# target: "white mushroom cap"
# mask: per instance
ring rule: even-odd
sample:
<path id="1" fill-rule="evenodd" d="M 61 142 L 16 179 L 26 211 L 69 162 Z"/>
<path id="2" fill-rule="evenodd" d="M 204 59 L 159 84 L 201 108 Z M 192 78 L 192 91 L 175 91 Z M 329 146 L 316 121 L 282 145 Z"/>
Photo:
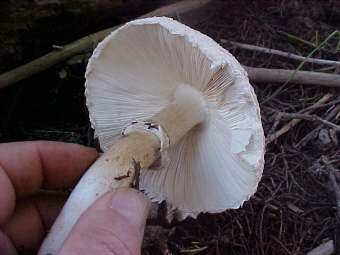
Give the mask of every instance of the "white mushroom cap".
<path id="1" fill-rule="evenodd" d="M 171 209 L 177 209 L 181 220 L 187 216 L 196 217 L 199 212 L 219 212 L 232 208 L 238 208 L 255 193 L 263 171 L 265 146 L 259 106 L 253 89 L 248 80 L 246 72 L 232 55 L 209 37 L 169 18 L 163 17 L 156 17 L 132 21 L 112 33 L 99 44 L 89 62 L 86 74 L 86 94 L 91 123 L 104 151 L 108 150 L 120 135 L 122 129 L 129 123 L 135 120 L 147 120 L 169 104 L 173 99 L 175 90 L 183 84 L 189 85 L 201 93 L 205 101 L 209 116 L 201 123 L 189 131 L 180 142 L 170 147 L 167 154 L 169 159 L 163 165 L 161 170 L 148 170 L 141 176 L 140 187 L 154 202 L 166 200 Z"/>

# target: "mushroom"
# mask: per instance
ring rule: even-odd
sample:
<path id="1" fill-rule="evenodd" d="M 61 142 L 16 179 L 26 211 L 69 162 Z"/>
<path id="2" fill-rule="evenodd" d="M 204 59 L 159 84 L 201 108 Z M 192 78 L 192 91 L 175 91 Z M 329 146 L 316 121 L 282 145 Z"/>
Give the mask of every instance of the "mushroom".
<path id="1" fill-rule="evenodd" d="M 72 227 L 83 212 L 102 194 L 117 187 L 128 186 L 135 180 L 135 173 L 140 171 L 139 186 L 152 200 L 159 202 L 166 200 L 169 208 L 176 211 L 177 218 L 181 220 L 189 216 L 195 217 L 202 212 L 216 213 L 232 208 L 238 208 L 255 193 L 262 174 L 264 163 L 264 137 L 257 98 L 244 70 L 233 56 L 209 37 L 167 17 L 153 17 L 130 22 L 113 32 L 97 46 L 87 66 L 86 79 L 86 100 L 91 122 L 104 153 L 88 170 L 73 191 L 42 246 L 39 255 L 56 254 Z"/>

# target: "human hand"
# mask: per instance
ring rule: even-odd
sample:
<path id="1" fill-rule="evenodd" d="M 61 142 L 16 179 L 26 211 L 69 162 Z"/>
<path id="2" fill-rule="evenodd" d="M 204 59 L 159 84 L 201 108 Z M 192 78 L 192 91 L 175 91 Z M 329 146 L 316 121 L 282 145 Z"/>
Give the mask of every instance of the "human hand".
<path id="1" fill-rule="evenodd" d="M 0 144 L 0 254 L 4 255 L 29 254 L 35 254 L 44 238 L 46 231 L 50 228 L 62 207 L 67 197 L 64 193 L 47 191 L 43 192 L 39 189 L 49 190 L 64 189 L 73 186 L 88 167 L 98 156 L 95 150 L 80 145 L 54 142 L 19 142 L 15 143 Z M 147 216 L 150 204 L 148 199 L 140 192 L 130 189 L 120 189 L 114 192 L 108 192 L 98 199 L 80 218 L 67 238 L 58 254 L 60 255 L 69 254 L 77 255 L 98 254 L 118 254 L 125 255 L 140 254 L 140 250 Z"/>

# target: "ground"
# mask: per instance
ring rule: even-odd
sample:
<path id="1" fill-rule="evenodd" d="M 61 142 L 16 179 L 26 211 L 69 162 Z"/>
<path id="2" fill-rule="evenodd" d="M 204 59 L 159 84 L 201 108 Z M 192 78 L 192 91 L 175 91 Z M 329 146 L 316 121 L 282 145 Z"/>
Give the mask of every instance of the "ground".
<path id="1" fill-rule="evenodd" d="M 266 151 L 264 173 L 257 192 L 241 209 L 228 211 L 218 214 L 207 214 L 199 216 L 197 220 L 191 219 L 174 223 L 170 227 L 176 227 L 168 239 L 168 246 L 172 254 L 304 254 L 327 240 L 334 240 L 339 252 L 340 238 L 340 220 L 337 216 L 334 190 L 329 180 L 331 165 L 340 170 L 340 150 L 336 135 L 326 126 L 320 126 L 320 122 L 304 120 L 268 145 Z M 192 22 L 194 28 L 210 36 L 219 43 L 223 39 L 271 48 L 306 56 L 335 30 L 340 28 L 340 4 L 335 0 L 316 1 L 286 0 L 263 0 L 259 1 L 243 0 L 215 1 L 214 5 L 208 6 L 199 20 Z M 90 127 L 86 108 L 84 104 L 83 89 L 85 64 L 77 65 L 68 65 L 64 63 L 0 92 L 0 141 L 35 140 L 42 139 L 81 143 L 90 146 L 96 146 Z M 294 84 L 287 84 L 277 96 L 268 101 L 264 102 L 266 98 L 274 93 L 282 84 L 268 83 L 252 83 L 260 103 L 263 125 L 267 138 L 291 120 L 277 117 L 279 112 L 295 113 L 300 112 L 314 104 L 328 93 L 333 94 L 324 106 L 315 109 L 315 114 L 336 124 L 340 124 L 340 117 L 334 109 L 339 106 L 339 90 L 325 87 Z M 298 67 L 299 62 L 271 55 L 236 48 L 225 42 L 223 46 L 231 51 L 242 64 L 255 67 L 294 69 Z M 333 60 L 340 60 L 340 52 L 336 50 L 340 38 L 337 36 L 330 39 L 326 45 L 315 53 L 312 57 Z M 145 12 L 167 1 L 146 1 Z M 303 70 L 317 71 L 324 67 L 305 63 Z M 155 247 L 149 246 L 144 249 L 144 254 L 161 254 Z M 286 34 L 292 34 L 309 42 L 305 43 Z M 135 12 L 121 18 L 125 20 L 133 17 Z M 313 131 L 315 135 L 306 140 L 306 136 Z M 329 69 L 330 74 L 339 71 L 335 69 Z"/>

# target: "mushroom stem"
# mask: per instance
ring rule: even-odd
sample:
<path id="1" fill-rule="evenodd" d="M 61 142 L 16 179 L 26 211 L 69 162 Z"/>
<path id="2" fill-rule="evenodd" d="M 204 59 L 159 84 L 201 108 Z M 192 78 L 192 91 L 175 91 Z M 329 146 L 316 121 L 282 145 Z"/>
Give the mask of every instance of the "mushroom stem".
<path id="1" fill-rule="evenodd" d="M 164 128 L 168 136 L 171 145 L 175 144 L 193 127 L 204 120 L 206 118 L 207 112 L 204 99 L 200 92 L 194 88 L 186 84 L 182 84 L 175 90 L 174 97 L 176 99 L 165 108 L 151 118 L 151 122 L 159 124 Z"/>
<path id="2" fill-rule="evenodd" d="M 121 138 L 90 167 L 75 188 L 67 201 L 40 249 L 38 255 L 56 255 L 62 244 L 67 237 L 75 223 L 84 211 L 99 197 L 108 191 L 121 187 L 128 187 L 134 182 L 135 178 L 136 164 L 142 173 L 146 170 L 159 159 L 161 143 L 158 137 L 152 133 L 141 131 L 134 131 Z M 171 145 L 178 141 L 195 125 L 204 120 L 206 113 L 203 98 L 200 93 L 193 88 L 187 85 L 182 85 L 176 91 L 174 96 L 175 100 L 162 110 L 151 118 L 151 121 L 163 127 L 169 138 Z"/>

